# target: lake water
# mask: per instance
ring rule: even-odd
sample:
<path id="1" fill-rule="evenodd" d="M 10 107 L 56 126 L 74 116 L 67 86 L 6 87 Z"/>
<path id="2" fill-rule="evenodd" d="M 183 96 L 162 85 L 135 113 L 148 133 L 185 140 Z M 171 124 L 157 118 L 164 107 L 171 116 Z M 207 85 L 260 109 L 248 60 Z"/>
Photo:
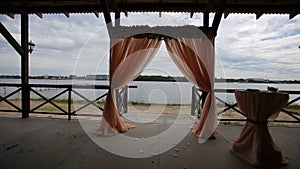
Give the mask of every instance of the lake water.
<path id="1" fill-rule="evenodd" d="M 135 85 L 138 87 L 136 88 L 129 89 L 129 101 L 145 103 L 170 104 L 191 104 L 192 84 L 188 82 L 155 82 L 135 81 L 129 84 L 131 85 Z M 279 88 L 279 90 L 287 90 L 300 91 L 300 84 L 281 84 L 259 83 L 215 83 L 215 89 L 255 89 L 266 90 L 268 86 Z M 54 80 L 34 79 L 30 79 L 30 84 L 65 84 L 88 85 L 108 85 L 108 81 L 70 80 Z M 74 89 L 85 96 L 90 99 L 94 99 L 107 92 L 107 90 L 81 89 Z M 49 98 L 59 93 L 62 89 L 37 88 L 36 90 L 40 92 L 45 96 Z M 228 102 L 235 102 L 234 94 L 216 93 L 216 96 Z M 0 95 L 4 96 L 16 89 L 17 88 L 11 87 L 0 87 Z M 21 79 L 0 79 L 0 83 L 20 83 Z M 21 92 L 19 92 L 9 98 L 21 98 Z M 41 98 L 35 94 L 31 92 L 31 98 Z M 67 94 L 60 96 L 60 99 L 67 99 Z M 76 99 L 81 99 L 74 94 L 71 96 Z M 295 95 L 290 95 L 290 98 L 294 98 L 298 96 Z M 300 105 L 300 100 L 296 103 Z"/>

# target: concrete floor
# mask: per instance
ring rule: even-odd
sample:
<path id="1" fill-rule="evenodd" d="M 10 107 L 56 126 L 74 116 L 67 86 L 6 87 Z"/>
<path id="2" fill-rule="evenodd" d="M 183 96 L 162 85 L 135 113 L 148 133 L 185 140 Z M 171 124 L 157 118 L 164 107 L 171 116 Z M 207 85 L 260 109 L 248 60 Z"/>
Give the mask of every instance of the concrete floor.
<path id="1" fill-rule="evenodd" d="M 220 125 L 218 129 L 218 135 L 216 140 L 209 140 L 202 144 L 199 144 L 197 138 L 190 133 L 179 143 L 175 147 L 164 153 L 145 158 L 128 158 L 115 155 L 101 148 L 91 140 L 82 128 L 78 120 L 68 120 L 40 118 L 31 118 L 25 119 L 4 117 L 0 117 L 0 169 L 32 169 L 36 168 L 41 169 L 45 168 L 72 169 L 80 168 L 89 169 L 128 169 L 194 169 L 198 168 L 207 169 L 251 169 L 255 168 L 230 152 L 230 147 L 232 143 L 238 136 L 241 130 L 241 126 Z M 271 167 L 264 167 L 268 168 L 300 169 L 300 128 L 284 127 L 270 127 L 270 131 L 273 138 L 277 145 L 282 149 L 283 153 L 289 160 L 289 165 L 285 166 Z M 141 125 L 137 125 L 137 128 L 129 131 L 126 135 L 148 135 L 166 129 L 168 125 L 149 123 Z M 159 126 L 160 130 L 154 129 L 154 126 Z"/>

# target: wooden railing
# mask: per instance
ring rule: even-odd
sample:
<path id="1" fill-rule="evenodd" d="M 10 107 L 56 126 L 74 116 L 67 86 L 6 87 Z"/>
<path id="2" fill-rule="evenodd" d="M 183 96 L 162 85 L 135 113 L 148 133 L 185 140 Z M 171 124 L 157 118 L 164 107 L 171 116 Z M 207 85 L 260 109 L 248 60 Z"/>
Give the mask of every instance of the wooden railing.
<path id="1" fill-rule="evenodd" d="M 78 112 L 91 105 L 102 111 L 103 111 L 103 107 L 97 104 L 98 101 L 105 98 L 110 87 L 106 85 L 87 85 L 83 86 L 79 85 L 65 85 L 43 84 L 29 84 L 30 91 L 38 96 L 42 101 L 37 105 L 30 107 L 30 113 L 45 114 L 66 115 L 70 120 L 72 116 L 79 116 Z M 22 112 L 21 106 L 16 104 L 12 102 L 10 98 L 22 91 L 21 84 L 0 83 L 0 87 L 7 88 L 11 87 L 16 89 L 10 91 L 3 96 L 0 96 L 0 102 L 5 102 L 10 105 L 12 109 L 2 109 L 0 106 L 0 111 L 5 112 Z M 273 122 L 294 123 L 300 123 L 300 113 L 298 109 L 294 110 L 287 109 L 289 106 L 295 103 L 300 100 L 300 91 L 288 91 L 284 90 L 283 92 L 289 93 L 291 97 L 291 95 L 296 96 L 289 100 L 289 101 L 281 111 L 281 113 L 284 113 L 291 117 L 292 120 L 276 120 Z M 201 110 L 206 93 L 201 90 L 197 88 L 193 87 L 192 94 L 191 115 L 199 117 L 201 116 Z M 118 109 L 121 115 L 128 112 L 128 107 L 128 88 L 135 88 L 138 86 L 129 86 L 122 89 L 117 90 L 116 97 L 117 95 L 117 101 Z M 218 110 L 218 115 L 232 110 L 243 116 L 242 112 L 240 111 L 236 102 L 227 102 L 216 96 L 218 103 L 223 105 L 221 109 Z M 103 90 L 107 91 L 103 94 L 91 100 L 78 91 L 78 89 L 86 89 Z M 54 101 L 64 94 L 67 94 L 67 109 L 64 109 Z M 73 98 L 75 95 L 86 102 L 85 104 L 81 104 L 77 107 L 72 110 Z M 58 89 L 62 90 L 53 96 L 49 97 L 44 96 L 41 91 L 45 90 L 49 90 L 54 89 Z M 46 105 L 49 104 L 55 107 L 59 112 L 39 111 L 40 108 Z M 233 94 L 236 89 L 214 89 L 215 93 Z M 220 118 L 219 121 L 245 121 L 247 118 Z M 89 114 L 85 114 L 83 115 L 88 116 Z M 90 114 L 92 117 L 94 114 Z"/>
<path id="2" fill-rule="evenodd" d="M 7 94 L 8 93 L 4 92 L 4 96 L 1 96 L 0 94 L 0 102 L 5 102 L 11 106 L 11 107 L 15 109 L 16 110 L 0 110 L 0 111 L 15 112 L 21 112 L 22 110 L 19 106 L 13 103 L 8 99 L 13 96 L 22 90 L 21 85 L 22 84 L 10 84 L 0 83 L 0 86 L 3 87 L 4 90 L 6 90 L 6 88 L 17 88 L 11 92 Z"/>
<path id="3" fill-rule="evenodd" d="M 78 91 L 78 89 L 106 90 L 106 91 L 110 90 L 108 85 L 68 85 L 46 84 L 29 84 L 30 92 L 38 96 L 42 101 L 37 105 L 30 108 L 30 113 L 43 114 L 67 115 L 69 120 L 74 115 L 78 116 L 77 112 L 78 112 L 87 107 L 91 105 L 102 111 L 104 109 L 96 103 L 107 96 L 107 92 L 91 100 Z M 13 109 L 0 109 L 0 111 L 7 112 L 22 112 L 22 107 L 12 102 L 9 98 L 13 96 L 17 93 L 22 91 L 21 84 L 14 84 L 0 83 L 0 87 L 12 87 L 17 88 L 10 93 L 5 93 L 5 96 L 0 96 L 0 102 L 5 102 L 10 105 Z M 121 114 L 127 113 L 128 109 L 127 105 L 128 87 L 117 90 L 117 103 L 118 109 Z M 67 110 L 64 109 L 54 101 L 64 94 L 67 94 L 67 100 L 66 98 L 67 106 Z M 57 89 L 62 90 L 50 98 L 42 94 L 42 89 L 53 90 Z M 59 112 L 39 111 L 40 108 L 47 104 L 49 104 L 56 108 Z M 73 96 L 75 95 L 81 100 L 85 101 L 86 103 L 77 107 L 76 107 L 72 106 L 73 102 Z M 129 86 L 129 88 L 135 88 L 138 86 Z M 83 115 L 87 116 L 90 114 L 85 114 Z M 72 108 L 73 107 L 73 111 Z"/>
<path id="4" fill-rule="evenodd" d="M 289 107 L 290 106 L 300 100 L 300 91 L 281 90 L 280 92 L 284 92 L 289 94 L 291 96 L 295 96 L 294 98 L 290 97 L 290 99 L 288 103 L 282 108 L 280 113 L 284 113 L 291 117 L 291 120 L 285 120 L 277 119 L 272 122 L 287 123 L 300 123 L 300 113 L 298 109 L 294 110 L 290 110 Z M 203 105 L 203 99 L 205 99 L 205 92 L 193 86 L 192 93 L 192 94 L 191 115 L 195 116 L 199 118 L 201 115 L 201 109 Z M 222 108 L 216 113 L 219 115 L 226 112 L 230 110 L 232 110 L 242 116 L 244 116 L 242 112 L 239 110 L 238 105 L 236 102 L 231 102 L 229 103 L 216 96 L 217 101 L 218 101 L 218 103 L 222 104 Z M 214 89 L 215 95 L 217 95 L 217 93 L 220 93 L 233 94 L 237 89 Z M 219 116 L 219 121 L 246 121 L 246 117 L 244 118 L 222 118 L 222 116 Z"/>

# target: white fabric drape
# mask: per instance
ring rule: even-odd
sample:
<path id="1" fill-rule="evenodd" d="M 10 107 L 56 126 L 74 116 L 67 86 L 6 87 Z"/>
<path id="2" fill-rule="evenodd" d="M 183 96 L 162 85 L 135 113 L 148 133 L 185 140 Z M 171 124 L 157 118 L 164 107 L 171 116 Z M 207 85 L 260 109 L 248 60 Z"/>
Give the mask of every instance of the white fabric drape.
<path id="1" fill-rule="evenodd" d="M 110 80 L 110 89 L 108 93 L 104 107 L 103 116 L 102 121 L 96 130 L 98 135 L 112 135 L 118 132 L 125 132 L 129 129 L 134 127 L 133 125 L 125 124 L 120 117 L 117 108 L 115 94 L 115 90 L 123 87 L 140 75 L 155 55 L 159 49 L 161 41 L 157 39 L 137 38 L 130 37 L 125 39 L 113 39 L 110 57 Z"/>
<path id="2" fill-rule="evenodd" d="M 202 38 L 181 38 L 176 40 L 174 39 L 167 39 L 165 40 L 168 51 L 172 59 L 179 69 L 188 80 L 196 86 L 202 89 L 208 93 L 208 94 L 203 107 L 200 118 L 199 125 L 194 127 L 193 132 L 196 136 L 199 136 L 199 142 L 203 142 L 212 136 L 215 131 L 217 127 L 217 123 L 216 104 L 214 93 L 213 91 L 214 87 L 214 48 L 212 45 L 210 40 Z"/>

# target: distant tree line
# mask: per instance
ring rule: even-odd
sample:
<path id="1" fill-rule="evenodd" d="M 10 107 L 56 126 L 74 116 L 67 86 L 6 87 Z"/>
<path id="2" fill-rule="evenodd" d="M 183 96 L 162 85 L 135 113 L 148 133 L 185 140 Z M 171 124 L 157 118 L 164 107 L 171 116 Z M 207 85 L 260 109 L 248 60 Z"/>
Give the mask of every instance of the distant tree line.
<path id="1" fill-rule="evenodd" d="M 18 75 L 0 75 L 0 78 L 5 79 L 19 79 L 22 77 Z"/>
<path id="2" fill-rule="evenodd" d="M 143 75 L 141 75 L 134 80 L 135 81 L 157 81 L 172 82 L 187 82 L 187 79 L 184 77 L 179 77 L 163 76 L 156 76 L 150 75 L 152 76 Z"/>
<path id="3" fill-rule="evenodd" d="M 248 83 L 276 83 L 295 84 L 300 84 L 300 80 L 273 80 L 257 78 L 249 78 L 245 79 L 241 78 L 237 79 L 229 78 L 230 79 L 220 78 L 215 78 L 215 82 L 229 82 Z M 172 82 L 187 82 L 187 79 L 184 77 L 178 77 L 155 75 L 140 75 L 133 81 L 153 81 Z M 51 76 L 46 75 L 42 76 L 29 76 L 30 79 L 74 79 L 69 76 Z M 16 75 L 0 75 L 0 79 L 20 79 L 21 77 L 22 76 Z M 80 79 L 84 80 L 88 78 L 84 77 L 76 77 L 76 79 Z M 98 80 L 108 80 L 106 79 L 95 79 Z M 108 75 L 104 75 L 107 76 L 108 78 Z"/>
<path id="4" fill-rule="evenodd" d="M 43 75 L 45 76 L 29 76 L 29 79 L 68 79 L 68 77 L 66 76 L 49 76 Z M 0 75 L 0 79 L 20 79 L 21 77 L 22 76 L 16 75 Z"/>
<path id="5" fill-rule="evenodd" d="M 217 79 L 216 77 L 215 82 L 229 82 L 246 83 L 276 83 L 293 84 L 300 84 L 300 80 L 272 80 L 266 79 L 268 80 L 264 79 L 242 79 L 244 78 L 236 79 Z"/>

